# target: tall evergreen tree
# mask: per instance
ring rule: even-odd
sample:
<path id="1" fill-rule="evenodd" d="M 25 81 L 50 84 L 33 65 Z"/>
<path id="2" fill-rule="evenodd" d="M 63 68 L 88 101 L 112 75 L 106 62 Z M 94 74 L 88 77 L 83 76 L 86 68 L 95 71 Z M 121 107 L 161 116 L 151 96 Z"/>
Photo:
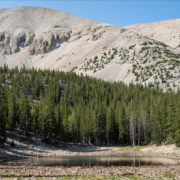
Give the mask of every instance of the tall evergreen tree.
<path id="1" fill-rule="evenodd" d="M 0 85 L 0 145 L 3 145 L 6 139 L 6 131 L 7 115 L 7 94 L 4 87 L 2 87 L 1 83 Z"/>

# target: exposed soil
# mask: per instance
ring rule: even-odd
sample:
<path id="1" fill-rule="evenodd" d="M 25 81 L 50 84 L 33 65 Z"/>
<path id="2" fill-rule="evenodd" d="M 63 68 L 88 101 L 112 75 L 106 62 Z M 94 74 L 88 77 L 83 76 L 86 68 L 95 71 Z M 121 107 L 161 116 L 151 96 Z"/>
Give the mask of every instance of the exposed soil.
<path id="1" fill-rule="evenodd" d="M 164 174 L 175 174 L 177 178 L 180 178 L 180 166 L 157 166 L 159 167 L 154 166 L 150 166 L 132 167 L 121 166 L 119 167 L 114 166 L 106 167 L 99 166 L 87 167 L 67 167 L 57 166 L 53 167 L 49 166 L 42 167 L 42 166 L 19 165 L 9 166 L 11 165 L 9 165 L 1 165 L 0 167 L 0 171 L 1 175 L 16 176 L 30 176 L 47 177 L 51 177 L 68 175 L 79 176 L 90 176 L 88 177 L 104 175 L 108 176 L 112 174 L 118 176 L 133 175 L 143 177 L 157 177 L 164 176 Z"/>

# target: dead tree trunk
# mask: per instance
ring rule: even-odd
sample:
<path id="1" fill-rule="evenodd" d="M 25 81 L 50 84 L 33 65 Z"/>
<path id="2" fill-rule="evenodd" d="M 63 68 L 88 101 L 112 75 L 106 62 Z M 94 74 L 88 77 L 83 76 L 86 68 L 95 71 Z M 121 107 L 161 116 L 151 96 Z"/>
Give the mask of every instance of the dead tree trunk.
<path id="1" fill-rule="evenodd" d="M 129 119 L 130 125 L 130 134 L 133 147 L 134 146 L 135 146 L 136 131 L 136 124 L 135 119 L 136 121 L 134 112 L 132 112 L 130 116 L 130 121 Z"/>

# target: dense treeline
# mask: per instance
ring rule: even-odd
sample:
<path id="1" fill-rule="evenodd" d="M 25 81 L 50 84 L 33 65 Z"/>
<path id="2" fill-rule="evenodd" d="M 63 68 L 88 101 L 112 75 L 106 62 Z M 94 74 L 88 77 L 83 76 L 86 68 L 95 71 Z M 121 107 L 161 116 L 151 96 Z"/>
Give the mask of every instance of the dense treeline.
<path id="1" fill-rule="evenodd" d="M 6 66 L 0 68 L 0 141 L 1 145 L 6 139 L 6 130 L 21 129 L 24 134 L 28 134 L 28 132 L 33 132 L 42 135 L 43 140 L 53 144 L 56 140 L 86 144 L 94 144 L 98 145 L 107 144 L 119 144 L 123 145 L 130 144 L 134 145 L 147 144 L 154 141 L 156 144 L 167 143 L 175 143 L 180 147 L 180 90 L 176 93 L 171 91 L 164 93 L 160 90 L 151 89 L 140 85 L 135 85 L 131 84 L 128 86 L 122 83 L 112 83 L 88 77 L 79 76 L 73 73 L 67 73 L 45 70 L 38 70 L 32 69 L 28 70 L 24 68 L 20 69 L 16 68 L 11 70 Z"/>

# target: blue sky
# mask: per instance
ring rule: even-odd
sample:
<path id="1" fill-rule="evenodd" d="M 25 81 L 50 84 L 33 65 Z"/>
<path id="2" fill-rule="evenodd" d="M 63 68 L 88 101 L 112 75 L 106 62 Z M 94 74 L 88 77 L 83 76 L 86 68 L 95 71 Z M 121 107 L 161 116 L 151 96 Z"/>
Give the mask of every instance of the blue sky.
<path id="1" fill-rule="evenodd" d="M 180 18 L 180 0 L 138 0 L 140 1 L 132 0 L 97 0 L 99 1 L 93 0 L 78 0 L 80 1 L 72 0 L 65 0 L 67 1 L 61 0 L 34 0 L 30 1 L 26 0 L 23 1 L 19 0 L 18 1 L 6 0 L 7 1 L 0 0 L 0 8 L 9 8 L 19 6 L 30 6 L 28 5 L 35 6 L 46 7 L 60 10 L 68 12 L 76 15 L 80 17 L 92 19 L 102 22 L 104 22 L 118 26 L 122 27 L 125 26 L 135 24 L 152 22 L 176 18 Z"/>

